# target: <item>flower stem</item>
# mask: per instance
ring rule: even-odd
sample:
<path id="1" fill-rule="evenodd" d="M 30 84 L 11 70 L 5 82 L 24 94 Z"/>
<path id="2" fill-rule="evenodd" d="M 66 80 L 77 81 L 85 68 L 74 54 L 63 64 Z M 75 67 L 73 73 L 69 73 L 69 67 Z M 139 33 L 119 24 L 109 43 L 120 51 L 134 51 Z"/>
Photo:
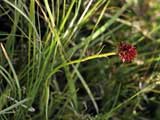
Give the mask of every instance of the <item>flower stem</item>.
<path id="1" fill-rule="evenodd" d="M 58 66 L 52 71 L 51 72 L 48 76 L 47 79 L 48 79 L 54 74 L 57 72 L 58 72 L 59 69 L 64 67 L 70 65 L 83 62 L 94 59 L 98 58 L 102 58 L 112 56 L 118 54 L 115 52 L 108 52 L 110 53 L 106 53 L 98 54 L 90 56 L 80 59 L 75 60 L 68 62 L 62 64 Z"/>
<path id="2" fill-rule="evenodd" d="M 110 53 L 96 54 L 96 55 L 89 56 L 81 59 L 74 60 L 69 62 L 68 63 L 64 64 L 64 66 L 71 65 L 71 64 L 75 64 L 75 63 L 81 63 L 81 62 L 85 62 L 85 61 L 92 60 L 92 59 L 96 59 L 96 58 L 104 58 L 105 57 L 116 55 L 116 52 L 109 52 Z M 63 64 L 62 65 L 63 65 Z"/>

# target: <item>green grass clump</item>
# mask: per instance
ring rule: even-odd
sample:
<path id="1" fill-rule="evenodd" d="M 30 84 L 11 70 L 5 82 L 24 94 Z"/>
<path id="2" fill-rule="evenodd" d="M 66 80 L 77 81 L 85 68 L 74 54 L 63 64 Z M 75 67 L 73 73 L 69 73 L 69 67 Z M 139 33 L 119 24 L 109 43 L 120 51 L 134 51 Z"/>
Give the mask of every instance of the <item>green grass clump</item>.
<path id="1" fill-rule="evenodd" d="M 123 120 L 151 120 L 159 120 L 160 99 L 159 96 L 160 91 L 159 87 L 160 79 L 160 38 L 159 32 L 160 30 L 160 24 L 159 14 L 160 6 L 158 0 L 122 0 L 118 1 L 110 0 L 45 0 L 41 1 L 37 0 L 3 0 L 0 4 L 0 59 L 0 120 L 106 120 L 110 119 Z M 120 42 L 124 42 L 129 43 L 135 46 L 138 52 L 137 57 L 131 62 L 123 63 L 117 54 L 118 50 L 118 46 Z"/>

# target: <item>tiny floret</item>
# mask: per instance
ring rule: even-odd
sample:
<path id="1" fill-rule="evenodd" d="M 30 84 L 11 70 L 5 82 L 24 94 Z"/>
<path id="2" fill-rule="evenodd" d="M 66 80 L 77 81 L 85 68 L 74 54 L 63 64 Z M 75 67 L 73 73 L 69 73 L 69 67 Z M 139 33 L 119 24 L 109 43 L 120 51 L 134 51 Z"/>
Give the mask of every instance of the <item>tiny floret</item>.
<path id="1" fill-rule="evenodd" d="M 136 57 L 137 53 L 137 52 L 136 48 L 132 45 L 127 43 L 121 42 L 118 47 L 118 54 L 119 56 L 123 63 L 124 62 L 130 62 Z"/>

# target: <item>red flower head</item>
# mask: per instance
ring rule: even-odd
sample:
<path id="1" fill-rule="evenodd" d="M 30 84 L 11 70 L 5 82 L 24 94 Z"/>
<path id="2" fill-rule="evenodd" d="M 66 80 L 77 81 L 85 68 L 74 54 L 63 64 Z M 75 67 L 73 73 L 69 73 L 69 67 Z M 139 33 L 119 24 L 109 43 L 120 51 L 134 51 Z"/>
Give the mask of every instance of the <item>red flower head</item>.
<path id="1" fill-rule="evenodd" d="M 137 52 L 136 48 L 132 45 L 127 43 L 122 43 L 122 41 L 119 45 L 118 50 L 118 54 L 120 58 L 122 61 L 123 62 L 130 62 L 136 57 L 137 53 Z"/>

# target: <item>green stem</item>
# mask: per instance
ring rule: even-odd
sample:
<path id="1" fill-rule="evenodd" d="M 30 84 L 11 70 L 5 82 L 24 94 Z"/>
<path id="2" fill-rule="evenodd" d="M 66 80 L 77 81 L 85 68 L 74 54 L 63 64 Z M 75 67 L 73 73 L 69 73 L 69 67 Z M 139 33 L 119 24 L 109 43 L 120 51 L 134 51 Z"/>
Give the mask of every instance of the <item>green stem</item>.
<path id="1" fill-rule="evenodd" d="M 102 58 L 115 55 L 118 53 L 115 52 L 110 52 L 108 53 L 98 54 L 90 56 L 89 56 L 85 58 L 80 59 L 71 61 L 66 63 L 64 63 L 58 66 L 48 75 L 47 79 L 48 79 L 59 70 L 59 69 L 64 67 L 70 65 L 83 62 L 94 59 L 98 58 Z"/>

